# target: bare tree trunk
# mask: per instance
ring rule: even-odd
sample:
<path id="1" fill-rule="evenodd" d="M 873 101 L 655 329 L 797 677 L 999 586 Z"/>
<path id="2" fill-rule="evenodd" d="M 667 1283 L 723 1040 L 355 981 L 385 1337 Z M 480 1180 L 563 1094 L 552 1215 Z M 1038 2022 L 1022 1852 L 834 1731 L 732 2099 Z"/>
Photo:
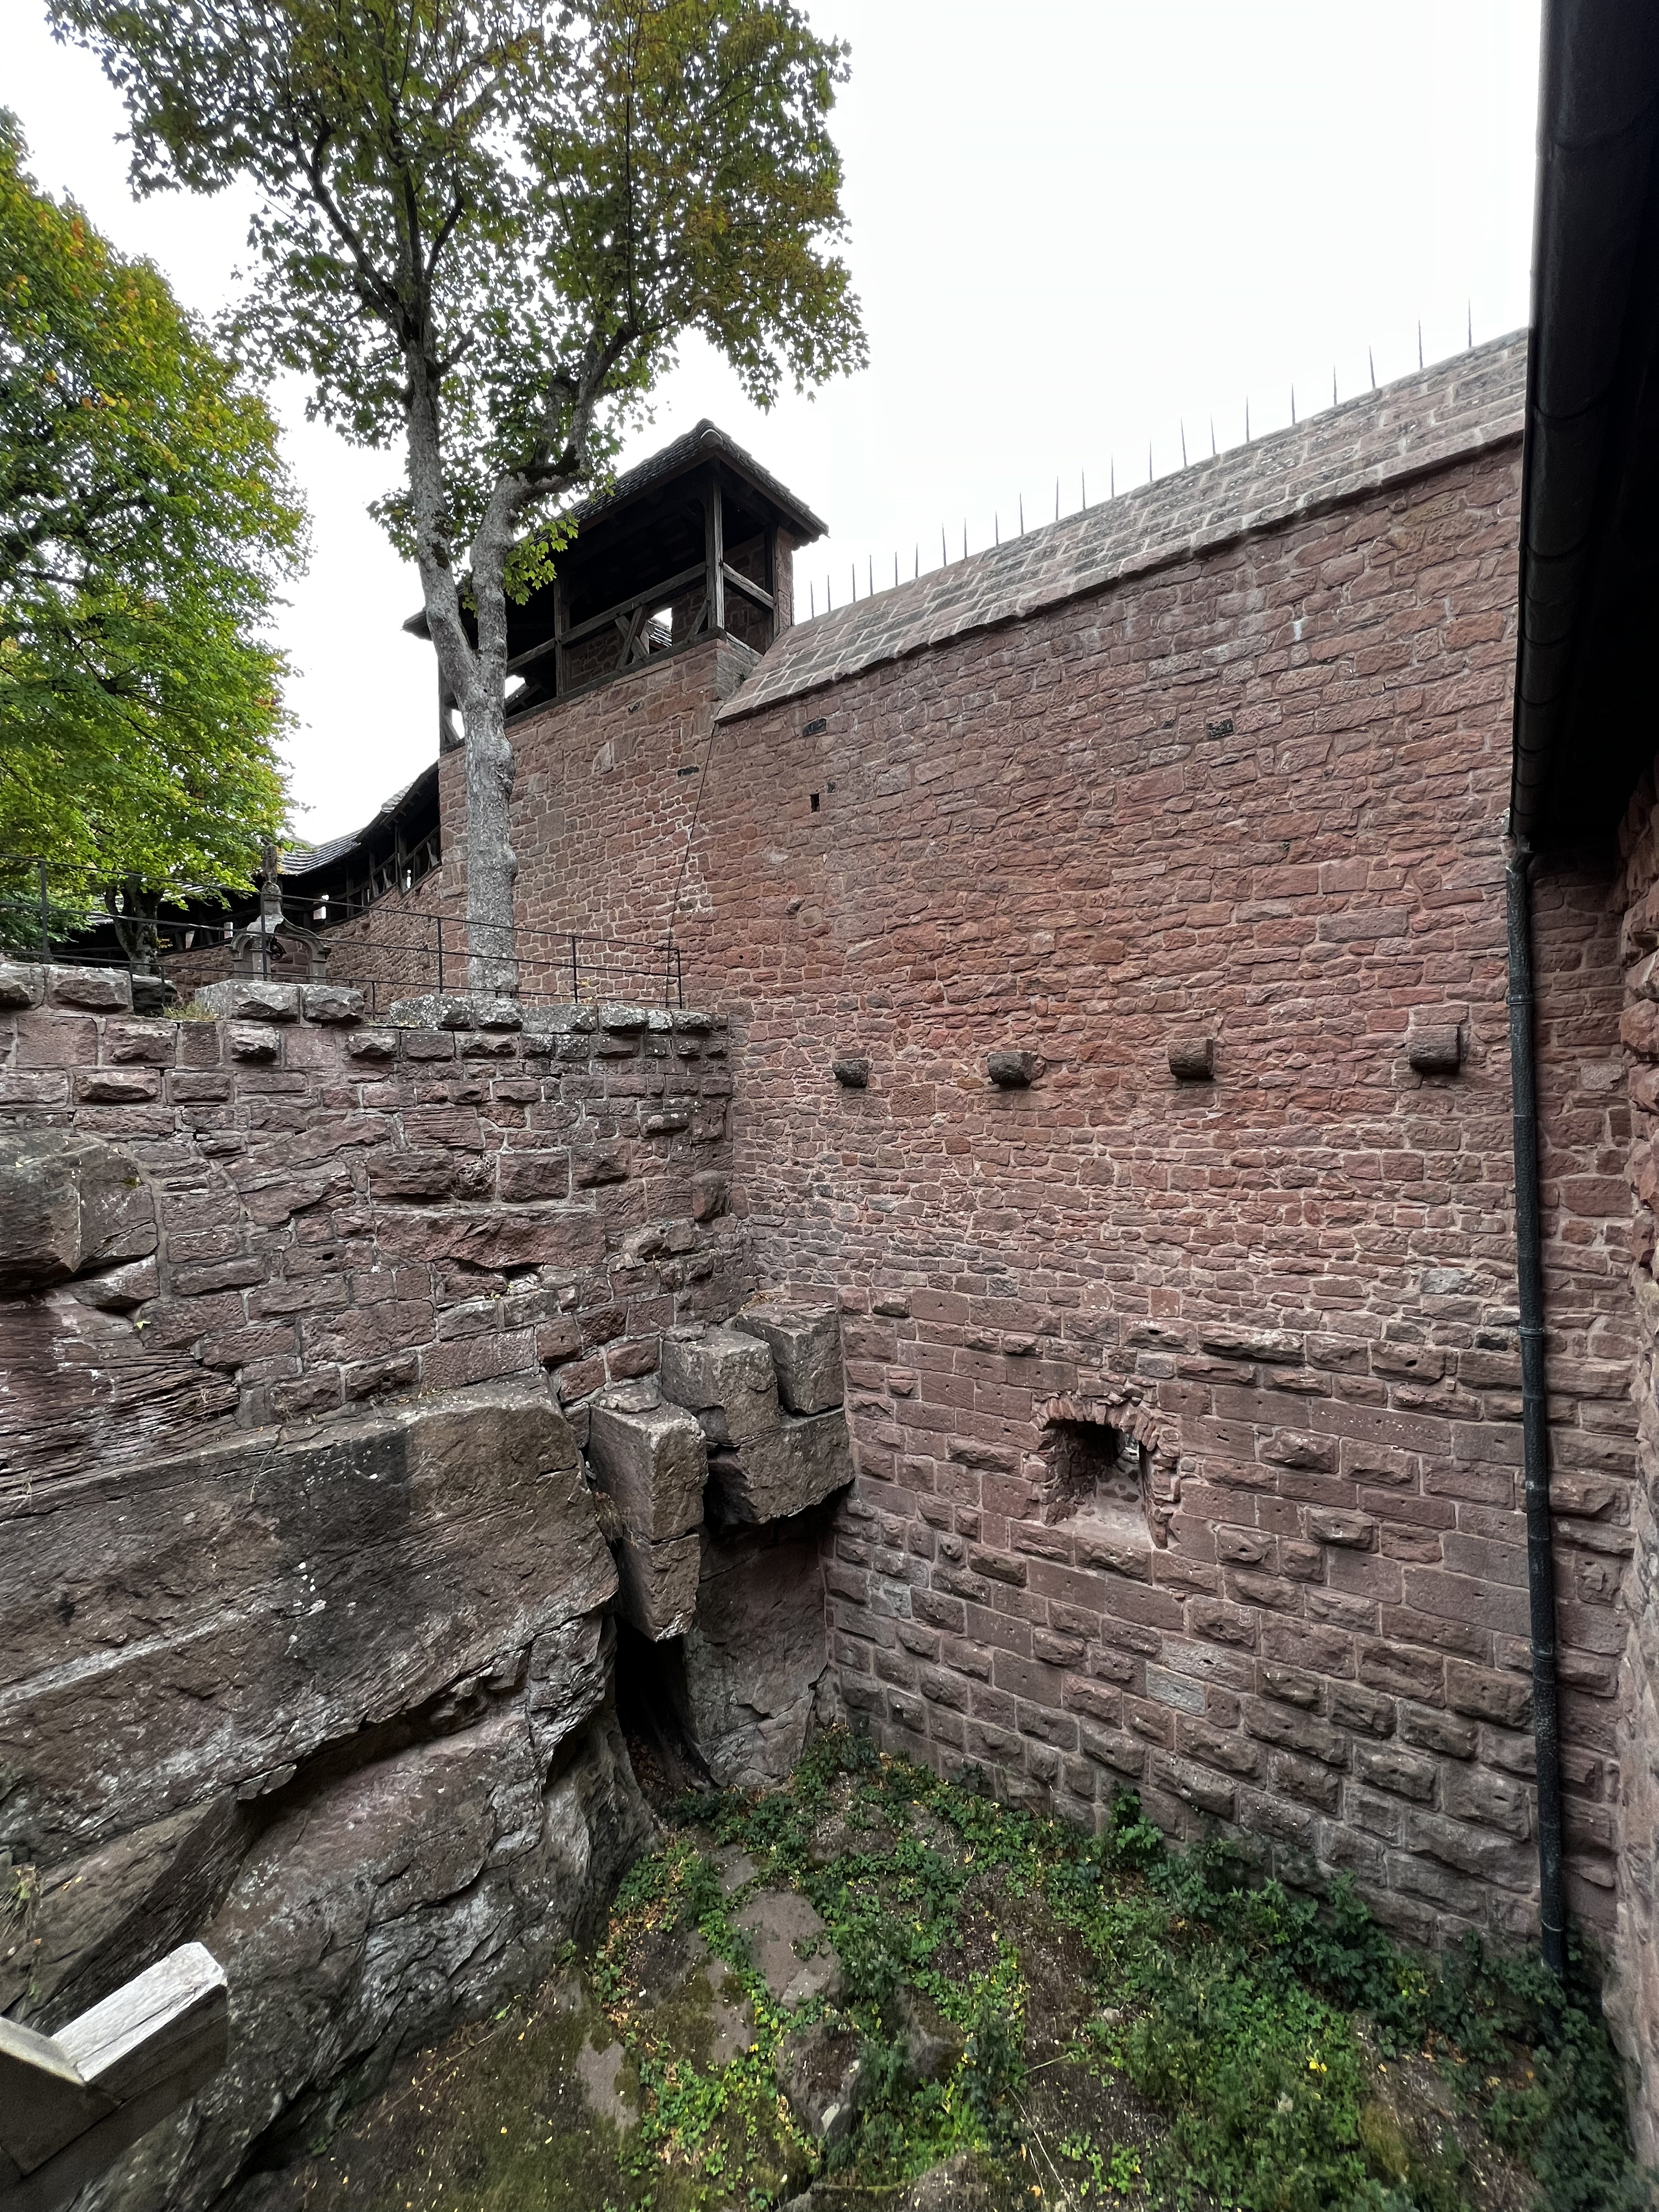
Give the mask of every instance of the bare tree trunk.
<path id="1" fill-rule="evenodd" d="M 475 993 L 516 998 L 520 988 L 516 947 L 514 901 L 517 861 L 510 840 L 509 811 L 514 777 L 514 755 L 505 732 L 504 682 L 481 671 L 481 680 L 464 705 L 466 807 L 466 909 L 469 988 Z M 480 625 L 483 629 L 483 595 L 480 592 Z M 479 656 L 486 664 L 496 656 Z"/>
<path id="2" fill-rule="evenodd" d="M 435 374 L 418 348 L 410 356 L 409 461 L 411 504 L 427 621 L 444 678 L 463 714 L 466 811 L 465 871 L 469 989 L 489 996 L 517 996 L 519 986 L 514 920 L 516 862 L 508 832 L 514 761 L 505 732 L 506 607 L 502 574 L 511 544 L 511 516 L 498 496 L 474 549 L 473 587 L 477 607 L 477 645 L 466 635 L 450 545 Z"/>

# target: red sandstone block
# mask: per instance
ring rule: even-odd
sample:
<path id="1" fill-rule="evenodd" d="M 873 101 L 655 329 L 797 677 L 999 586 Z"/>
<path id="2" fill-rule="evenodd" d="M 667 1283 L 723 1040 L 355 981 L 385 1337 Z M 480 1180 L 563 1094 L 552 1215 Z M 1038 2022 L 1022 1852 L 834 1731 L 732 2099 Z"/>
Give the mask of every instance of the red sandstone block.
<path id="1" fill-rule="evenodd" d="M 98 1056 L 98 1026 L 94 1018 L 41 1011 L 27 1016 L 17 1022 L 15 1066 L 21 1071 L 54 1067 L 95 1065 Z"/>

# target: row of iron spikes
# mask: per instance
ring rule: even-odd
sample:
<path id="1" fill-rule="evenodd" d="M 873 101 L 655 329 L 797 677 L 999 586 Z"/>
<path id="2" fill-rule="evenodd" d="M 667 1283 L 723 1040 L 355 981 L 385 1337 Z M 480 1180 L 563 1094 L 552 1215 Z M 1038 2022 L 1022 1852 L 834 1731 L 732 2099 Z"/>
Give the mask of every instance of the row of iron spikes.
<path id="1" fill-rule="evenodd" d="M 1472 300 L 1466 304 L 1466 337 L 1468 349 L 1473 350 Z M 1377 390 L 1373 347 L 1367 345 L 1370 390 Z M 872 553 L 867 562 L 866 598 L 875 596 Z M 945 526 L 941 525 L 941 568 L 951 565 Z M 1425 368 L 1422 322 L 1417 324 L 1419 369 Z M 1109 501 L 1115 498 L 1115 455 L 1109 459 Z M 1183 469 L 1188 465 L 1183 418 L 1180 420 L 1180 439 Z M 1060 477 L 1055 477 L 1054 522 L 1060 520 Z M 1087 513 L 1086 471 L 1080 471 L 1081 512 Z M 1251 442 L 1249 394 L 1244 402 L 1245 443 Z M 1018 535 L 1024 535 L 1023 494 L 1018 495 Z M 1297 423 L 1295 385 L 1291 385 L 1291 417 L 1292 427 Z M 1209 419 L 1212 459 L 1218 455 L 1213 415 Z M 1340 404 L 1335 365 L 1332 369 L 1332 405 Z M 1152 443 L 1148 440 L 1148 484 L 1154 482 Z M 850 563 L 852 604 L 856 604 L 856 562 Z M 1000 511 L 994 511 L 994 546 L 1000 546 Z M 963 560 L 969 559 L 968 526 L 964 517 L 963 536 Z M 816 616 L 815 585 L 809 580 L 809 604 L 811 617 Z M 899 556 L 896 549 L 894 558 L 894 589 L 900 586 Z M 826 611 L 834 611 L 830 577 L 826 576 Z M 920 577 L 920 541 L 915 546 L 913 581 Z"/>

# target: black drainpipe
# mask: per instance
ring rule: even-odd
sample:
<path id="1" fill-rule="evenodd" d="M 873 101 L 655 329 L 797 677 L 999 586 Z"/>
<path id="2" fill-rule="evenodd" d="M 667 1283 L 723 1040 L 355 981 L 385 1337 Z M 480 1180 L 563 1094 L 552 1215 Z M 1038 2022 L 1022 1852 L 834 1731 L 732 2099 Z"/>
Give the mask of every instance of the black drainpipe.
<path id="1" fill-rule="evenodd" d="M 1531 1641 L 1532 1699 L 1535 1742 L 1541 1944 L 1545 1962 L 1558 1977 L 1565 1972 L 1565 1919 L 1563 1889 L 1553 1550 L 1550 1501 L 1543 1289 L 1542 1285 L 1529 878 L 1530 848 L 1523 839 L 1513 840 L 1506 866 L 1509 993 L 1524 1481 Z"/>

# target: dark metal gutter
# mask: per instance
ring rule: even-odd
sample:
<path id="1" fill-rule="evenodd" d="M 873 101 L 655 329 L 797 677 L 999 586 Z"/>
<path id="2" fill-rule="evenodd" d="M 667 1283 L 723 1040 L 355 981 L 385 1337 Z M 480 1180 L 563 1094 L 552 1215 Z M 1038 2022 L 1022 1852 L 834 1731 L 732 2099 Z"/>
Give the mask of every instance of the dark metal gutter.
<path id="1" fill-rule="evenodd" d="M 1558 1976 L 1565 1972 L 1565 1951 L 1553 1545 L 1550 1504 L 1545 1323 L 1542 1273 L 1528 849 L 1519 842 L 1512 843 L 1506 866 L 1510 1024 L 1522 1418 L 1522 1441 L 1534 1727 L 1535 1743 L 1541 1947 L 1546 1963 Z"/>

